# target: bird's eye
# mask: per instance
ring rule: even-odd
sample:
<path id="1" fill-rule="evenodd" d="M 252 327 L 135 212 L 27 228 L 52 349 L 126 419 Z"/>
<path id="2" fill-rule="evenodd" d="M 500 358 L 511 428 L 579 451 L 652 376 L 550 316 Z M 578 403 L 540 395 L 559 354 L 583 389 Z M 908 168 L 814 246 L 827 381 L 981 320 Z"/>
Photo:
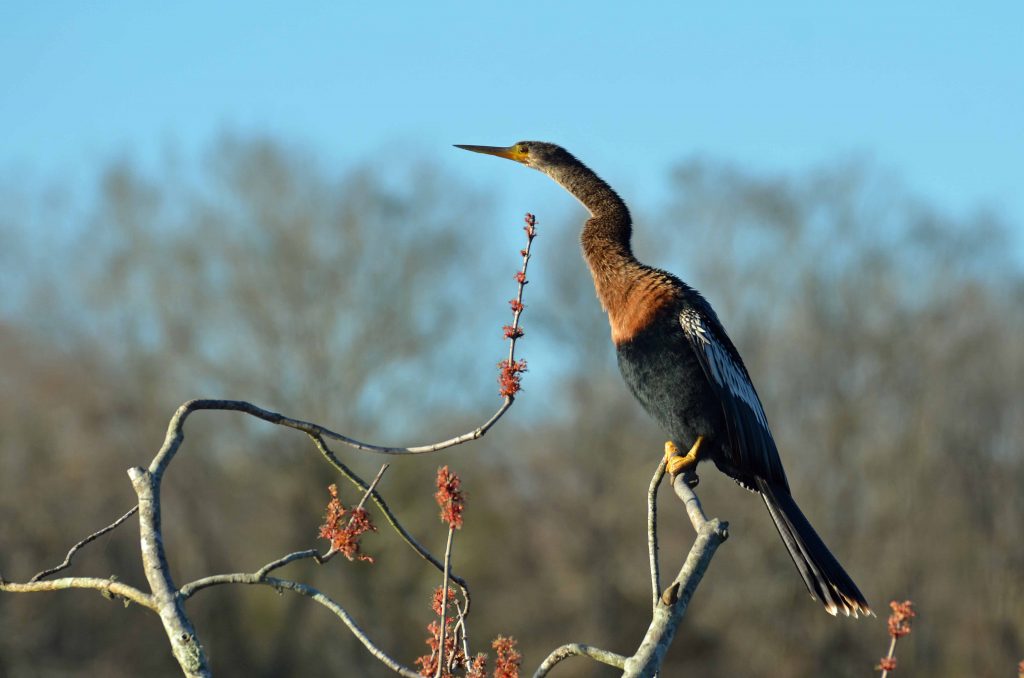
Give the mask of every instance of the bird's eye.
<path id="1" fill-rule="evenodd" d="M 524 154 L 524 155 L 529 153 L 529 150 L 527 146 L 523 144 L 521 144 L 517 149 L 519 153 Z"/>

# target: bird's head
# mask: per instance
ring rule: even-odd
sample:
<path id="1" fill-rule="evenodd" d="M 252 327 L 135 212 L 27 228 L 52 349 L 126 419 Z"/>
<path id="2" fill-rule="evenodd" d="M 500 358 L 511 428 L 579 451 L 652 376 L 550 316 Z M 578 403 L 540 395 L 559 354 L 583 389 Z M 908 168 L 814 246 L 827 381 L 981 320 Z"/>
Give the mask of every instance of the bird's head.
<path id="1" fill-rule="evenodd" d="M 456 147 L 466 150 L 497 156 L 515 161 L 550 175 L 552 171 L 567 165 L 578 164 L 577 160 L 567 151 L 558 145 L 546 142 L 534 141 L 521 141 L 508 147 L 500 147 L 469 145 L 456 145 Z"/>

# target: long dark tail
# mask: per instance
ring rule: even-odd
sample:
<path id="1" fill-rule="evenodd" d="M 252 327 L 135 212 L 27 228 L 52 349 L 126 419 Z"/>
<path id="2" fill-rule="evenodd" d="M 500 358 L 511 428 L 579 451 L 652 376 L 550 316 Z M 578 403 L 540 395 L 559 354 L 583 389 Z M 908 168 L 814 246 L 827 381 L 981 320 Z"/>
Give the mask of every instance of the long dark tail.
<path id="1" fill-rule="evenodd" d="M 863 595 L 812 527 L 786 488 L 777 486 L 759 478 L 757 482 L 758 489 L 792 558 L 812 597 L 822 602 L 828 612 L 833 615 L 842 612 L 845 616 L 873 615 Z"/>

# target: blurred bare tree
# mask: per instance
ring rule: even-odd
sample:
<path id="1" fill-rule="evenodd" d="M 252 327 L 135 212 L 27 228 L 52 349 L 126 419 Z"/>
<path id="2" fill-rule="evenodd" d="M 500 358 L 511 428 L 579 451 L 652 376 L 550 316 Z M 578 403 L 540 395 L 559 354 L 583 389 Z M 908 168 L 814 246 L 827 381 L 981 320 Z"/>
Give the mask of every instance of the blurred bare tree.
<path id="1" fill-rule="evenodd" d="M 495 394 L 493 371 L 511 266 L 489 242 L 496 228 L 485 201 L 426 167 L 407 168 L 399 179 L 364 166 L 333 179 L 311 154 L 265 140 L 224 139 L 198 168 L 171 163 L 154 176 L 123 162 L 110 167 L 87 208 L 54 194 L 7 201 L 0 216 L 0 280 L 11 293 L 0 305 L 0 573 L 23 576 L 59 559 L 69 544 L 122 512 L 134 501 L 123 470 L 153 455 L 174 406 L 191 396 L 238 397 L 396 443 L 418 429 L 452 433 Z M 1012 668 L 1024 646 L 1024 463 L 1020 450 L 1024 437 L 1024 274 L 1006 252 L 1007 229 L 992 215 L 950 218 L 922 204 L 877 168 L 843 163 L 795 177 L 767 177 L 696 160 L 676 171 L 677 201 L 663 214 L 638 221 L 640 257 L 678 272 L 713 301 L 754 375 L 801 504 L 878 609 L 890 598 L 912 598 L 920 611 L 915 634 L 900 650 L 901 666 L 923 676 L 996 675 Z M 636 643 L 650 618 L 642 496 L 664 440 L 619 383 L 599 308 L 574 243 L 579 224 L 547 225 L 535 272 L 527 353 L 543 351 L 561 365 L 555 375 L 529 374 L 527 398 L 543 404 L 528 421 L 512 416 L 472 450 L 398 464 L 388 475 L 389 493 L 429 501 L 436 465 L 457 463 L 470 497 L 456 568 L 474 584 L 474 634 L 515 633 L 530 667 L 559 643 L 576 639 L 624 652 Z M 810 602 L 756 499 L 709 469 L 701 475 L 704 504 L 739 536 L 718 554 L 670 655 L 666 675 L 865 675 L 886 641 L 884 622 L 831 622 Z M 251 567 L 310 543 L 330 479 L 292 438 L 242 422 L 197 418 L 190 445 L 167 480 L 167 529 L 176 577 Z M 0 675 L 178 675 L 156 621 L 84 592 L 50 597 L 0 596 Z M 260 590 L 223 590 L 195 600 L 190 610 L 220 675 L 387 675 L 333 619 L 301 601 Z M 408 661 L 422 653 L 434 577 L 384 537 L 366 543 L 379 562 L 302 575 L 337 596 L 396 655 Z M 139 572 L 134 536 L 126 531 L 84 555 L 78 569 L 98 574 Z M 663 507 L 665 558 L 683 555 L 690 528 L 673 501 Z M 432 507 L 408 526 L 441 539 Z M 566 664 L 557 675 L 595 675 L 595 664 Z"/>

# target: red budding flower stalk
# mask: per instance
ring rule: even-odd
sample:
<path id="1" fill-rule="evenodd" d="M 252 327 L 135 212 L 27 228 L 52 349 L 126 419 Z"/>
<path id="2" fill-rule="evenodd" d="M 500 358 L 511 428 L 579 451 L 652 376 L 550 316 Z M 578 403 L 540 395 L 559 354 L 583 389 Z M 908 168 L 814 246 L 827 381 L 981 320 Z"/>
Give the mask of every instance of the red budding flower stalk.
<path id="1" fill-rule="evenodd" d="M 434 621 L 427 627 L 430 634 L 427 641 L 432 653 L 421 657 L 415 661 L 421 668 L 421 674 L 438 678 L 451 674 L 453 668 L 466 666 L 467 661 L 466 650 L 458 645 L 453 618 L 448 617 L 449 603 L 455 605 L 455 594 L 449 587 L 450 563 L 454 532 L 462 527 L 465 499 L 461 487 L 461 479 L 446 466 L 437 470 L 435 499 L 440 509 L 440 520 L 449 526 L 444 562 L 442 586 L 435 589 L 433 608 L 440 618 L 440 623 Z"/>
<path id="2" fill-rule="evenodd" d="M 440 520 L 448 525 L 453 530 L 462 528 L 465 499 L 461 487 L 461 479 L 446 466 L 438 469 L 436 482 L 437 490 L 434 497 L 440 508 Z"/>
<path id="3" fill-rule="evenodd" d="M 455 531 L 462 528 L 464 520 L 465 497 L 459 476 L 444 465 L 437 472 L 435 499 L 440 509 L 440 520 L 448 526 L 448 540 L 444 560 L 443 583 L 434 590 L 432 598 L 432 610 L 440 619 L 433 620 L 427 625 L 428 636 L 425 642 L 431 651 L 414 660 L 422 676 L 438 678 L 448 678 L 459 675 L 469 678 L 487 678 L 487 655 L 481 652 L 470 658 L 466 633 L 465 619 L 457 601 L 455 591 L 448 586 L 453 535 Z M 514 638 L 500 636 L 491 644 L 496 653 L 494 678 L 518 678 L 521 655 L 515 648 L 516 642 Z M 457 615 L 450 614 L 453 609 L 457 611 Z"/>
<path id="4" fill-rule="evenodd" d="M 360 537 L 363 533 L 377 529 L 372 523 L 367 513 L 361 504 L 350 511 L 346 509 L 340 500 L 337 485 L 332 484 L 327 488 L 332 498 L 327 505 L 324 524 L 319 527 L 319 536 L 331 541 L 330 552 L 341 552 L 349 561 L 358 560 L 374 563 L 373 557 L 361 552 Z"/>
<path id="5" fill-rule="evenodd" d="M 881 659 L 876 669 L 882 671 L 882 678 L 887 678 L 889 672 L 897 669 L 897 661 L 895 655 L 895 648 L 898 639 L 911 633 L 911 620 L 916 616 L 912 601 L 908 600 L 902 602 L 894 601 L 889 602 L 892 612 L 887 621 L 889 635 L 891 639 L 889 650 L 887 655 Z"/>
<path id="6" fill-rule="evenodd" d="M 537 234 L 536 225 L 536 217 L 528 212 L 525 216 L 525 225 L 523 229 L 527 237 L 527 246 L 519 252 L 522 256 L 522 264 L 520 270 L 515 274 L 514 278 L 518 284 L 517 296 L 508 303 L 513 312 L 513 324 L 503 326 L 504 337 L 509 340 L 510 344 L 508 359 L 499 362 L 499 395 L 507 399 L 513 399 L 520 390 L 521 374 L 527 370 L 527 364 L 525 360 L 515 360 L 515 341 L 524 335 L 524 331 L 519 325 L 520 317 L 526 306 L 522 303 L 524 288 L 528 282 L 526 275 L 533 241 Z"/>
<path id="7" fill-rule="evenodd" d="M 496 652 L 496 664 L 494 674 L 494 678 L 518 678 L 521 659 L 521 653 L 515 649 L 517 642 L 513 637 L 498 636 L 492 643 L 492 647 Z"/>

